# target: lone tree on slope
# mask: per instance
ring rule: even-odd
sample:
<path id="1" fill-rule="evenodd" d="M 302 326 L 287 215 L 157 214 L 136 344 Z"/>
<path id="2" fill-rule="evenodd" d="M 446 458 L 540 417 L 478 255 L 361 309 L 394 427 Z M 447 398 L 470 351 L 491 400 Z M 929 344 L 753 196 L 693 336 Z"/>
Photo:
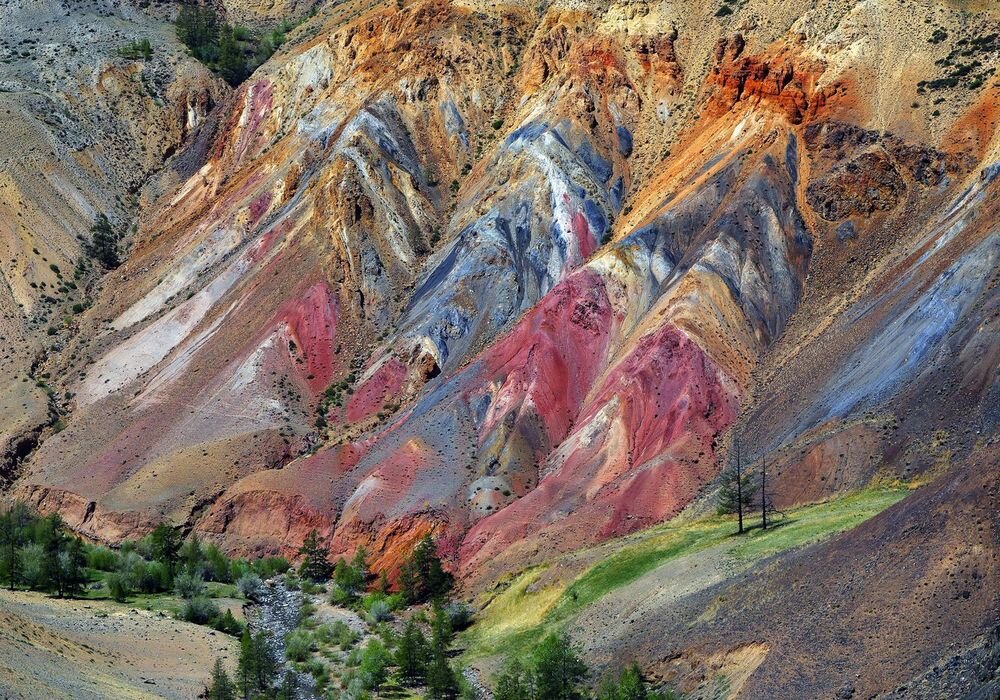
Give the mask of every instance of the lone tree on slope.
<path id="1" fill-rule="evenodd" d="M 304 558 L 299 571 L 300 575 L 315 582 L 321 582 L 329 579 L 333 568 L 328 558 L 329 550 L 323 539 L 319 537 L 317 530 L 313 529 L 308 534 L 298 552 Z"/>
<path id="2" fill-rule="evenodd" d="M 733 467 L 726 469 L 722 474 L 722 486 L 719 493 L 718 513 L 724 514 L 738 513 L 738 534 L 744 533 L 744 512 L 753 505 L 754 499 L 755 485 L 751 477 L 742 467 L 740 443 L 737 441 L 735 445 L 736 458 Z"/>

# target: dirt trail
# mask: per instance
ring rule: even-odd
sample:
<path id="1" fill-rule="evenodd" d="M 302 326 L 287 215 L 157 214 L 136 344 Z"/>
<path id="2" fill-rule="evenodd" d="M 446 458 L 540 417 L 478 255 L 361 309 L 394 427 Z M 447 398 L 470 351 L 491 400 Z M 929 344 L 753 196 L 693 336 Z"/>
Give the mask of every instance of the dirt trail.
<path id="1" fill-rule="evenodd" d="M 236 639 L 207 628 L 175 620 L 160 613 L 138 610 L 101 601 L 53 599 L 38 593 L 1 591 L 0 596 L 0 696 L 11 699 L 68 698 L 79 700 L 106 698 L 193 698 L 199 695 L 209 677 L 213 660 L 220 656 L 229 667 L 235 666 L 238 644 Z"/>

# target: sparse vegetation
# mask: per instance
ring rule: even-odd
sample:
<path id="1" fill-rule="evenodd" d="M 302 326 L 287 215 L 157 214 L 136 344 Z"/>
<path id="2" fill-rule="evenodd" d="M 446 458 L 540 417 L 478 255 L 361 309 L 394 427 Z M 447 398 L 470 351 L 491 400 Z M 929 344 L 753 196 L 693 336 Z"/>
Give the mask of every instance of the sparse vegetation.
<path id="1" fill-rule="evenodd" d="M 288 560 L 271 556 L 251 563 L 243 559 L 231 560 L 214 544 L 203 545 L 196 535 L 183 541 L 178 528 L 160 523 L 145 539 L 124 542 L 118 549 L 86 543 L 71 532 L 57 515 L 39 516 L 24 504 L 16 502 L 0 515 L 0 581 L 11 590 L 19 588 L 50 593 L 62 597 L 84 597 L 140 605 L 170 613 L 183 620 L 212 627 L 223 633 L 239 636 L 245 627 L 229 610 L 222 610 L 215 599 L 235 595 L 238 588 L 230 583 L 234 579 L 242 581 L 242 590 L 252 595 L 262 585 L 261 576 L 269 577 L 288 569 Z"/>
<path id="2" fill-rule="evenodd" d="M 286 34 L 297 26 L 304 18 L 296 22 L 286 20 L 269 32 L 259 33 L 239 25 L 232 25 L 223 21 L 213 6 L 182 5 L 175 23 L 178 38 L 187 46 L 193 56 L 216 72 L 232 86 L 239 85 L 260 65 L 266 61 L 286 41 Z"/>
<path id="3" fill-rule="evenodd" d="M 988 67 L 988 63 L 1000 58 L 1000 34 L 994 33 L 989 35 L 959 38 L 945 57 L 938 60 L 934 63 L 945 71 L 936 78 L 917 82 L 917 93 L 922 94 L 931 91 L 953 88 L 961 86 L 971 90 L 979 89 L 994 73 L 996 68 Z M 933 32 L 928 40 L 932 45 L 948 41 L 949 33 L 939 26 Z M 935 114 L 940 114 L 940 110 L 935 110 Z"/>
<path id="4" fill-rule="evenodd" d="M 106 215 L 99 213 L 91 229 L 91 241 L 84 246 L 86 254 L 98 261 L 105 269 L 113 269 L 118 267 L 121 263 L 118 250 L 119 235 L 111 225 Z"/>
<path id="5" fill-rule="evenodd" d="M 475 657 L 519 650 L 524 654 L 549 632 L 558 631 L 573 614 L 607 594 L 628 584 L 671 560 L 716 546 L 730 545 L 727 556 L 734 562 L 747 562 L 821 540 L 855 526 L 898 501 L 908 493 L 907 488 L 873 488 L 826 502 L 789 510 L 784 519 L 765 530 L 752 526 L 740 539 L 733 536 L 734 516 L 714 516 L 692 521 L 657 526 L 627 540 L 615 554 L 603 558 L 567 585 L 557 583 L 540 588 L 538 581 L 545 568 L 538 567 L 522 572 L 503 592 L 492 599 L 466 637 L 469 656 Z"/>
<path id="6" fill-rule="evenodd" d="M 148 38 L 134 40 L 122 46 L 117 50 L 117 54 L 121 57 L 131 60 L 151 60 L 153 53 L 153 49 Z"/>

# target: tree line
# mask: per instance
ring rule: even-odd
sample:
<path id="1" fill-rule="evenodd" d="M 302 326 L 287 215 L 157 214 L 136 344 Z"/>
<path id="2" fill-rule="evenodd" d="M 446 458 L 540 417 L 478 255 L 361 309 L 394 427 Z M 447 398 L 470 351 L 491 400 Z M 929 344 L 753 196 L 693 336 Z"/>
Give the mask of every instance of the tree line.
<path id="1" fill-rule="evenodd" d="M 543 638 L 524 659 L 516 656 L 506 658 L 501 670 L 494 679 L 494 700 L 629 700 L 673 700 L 677 697 L 668 690 L 653 690 L 649 688 L 638 666 L 633 663 L 617 673 L 609 673 L 605 675 L 594 692 L 590 691 L 587 684 L 593 672 L 581 658 L 579 650 L 564 633 L 553 633 Z"/>
<path id="2" fill-rule="evenodd" d="M 230 24 L 222 20 L 214 7 L 210 5 L 182 4 L 175 22 L 178 39 L 191 51 L 193 56 L 223 77 L 232 86 L 239 85 L 260 65 L 266 61 L 284 42 L 286 33 L 295 27 L 296 23 L 285 21 L 269 32 L 257 33 L 243 26 Z"/>
<path id="3" fill-rule="evenodd" d="M 468 695 L 467 685 L 450 660 L 455 634 L 471 624 L 471 613 L 466 606 L 447 599 L 453 580 L 440 559 L 434 539 L 429 535 L 419 540 L 402 565 L 396 586 L 391 584 L 384 572 L 377 576 L 371 571 L 365 549 L 360 547 L 350 559 L 339 558 L 331 563 L 329 547 L 315 530 L 307 534 L 298 552 L 301 558 L 296 577 L 286 576 L 285 583 L 309 593 L 326 592 L 332 604 L 352 608 L 369 621 L 376 634 L 362 647 L 351 649 L 345 672 L 341 675 L 342 697 L 362 700 L 380 692 L 391 682 L 417 691 L 434 700 L 451 700 Z M 243 698 L 279 698 L 294 692 L 295 676 L 283 675 L 270 654 L 266 637 L 247 633 L 242 638 L 240 657 L 231 677 L 221 661 L 217 660 L 205 695 L 216 700 Z M 341 649 L 352 648 L 358 636 L 345 626 L 317 629 L 301 624 L 285 640 L 286 658 L 306 669 L 319 641 L 337 641 Z M 409 606 L 408 619 L 398 634 L 387 622 Z M 429 603 L 428 609 L 412 608 Z M 317 673 L 326 673 L 312 665 Z"/>
<path id="4" fill-rule="evenodd" d="M 107 597 L 123 603 L 137 595 L 176 594 L 182 601 L 177 617 L 187 621 L 211 626 L 220 631 L 239 636 L 244 627 L 227 609 L 224 613 L 208 595 L 207 582 L 234 583 L 242 594 L 251 598 L 262 579 L 287 570 L 290 565 L 283 557 L 268 557 L 251 562 L 227 557 L 217 545 L 203 543 L 195 533 L 185 540 L 178 528 L 164 523 L 158 525 L 146 536 L 138 540 L 124 542 L 116 549 L 85 542 L 74 534 L 58 514 L 40 515 L 23 502 L 15 502 L 0 514 L 0 582 L 10 590 L 25 589 L 53 594 L 59 597 L 76 597 L 87 594 L 87 588 L 107 589 Z"/>

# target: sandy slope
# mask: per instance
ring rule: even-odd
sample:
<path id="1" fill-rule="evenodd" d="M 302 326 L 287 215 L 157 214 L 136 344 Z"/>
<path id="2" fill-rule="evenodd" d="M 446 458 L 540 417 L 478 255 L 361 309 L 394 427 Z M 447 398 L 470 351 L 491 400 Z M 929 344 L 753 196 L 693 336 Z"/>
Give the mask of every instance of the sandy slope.
<path id="1" fill-rule="evenodd" d="M 33 593 L 3 591 L 0 595 L 0 696 L 7 698 L 192 698 L 201 693 L 215 657 L 220 656 L 231 665 L 235 663 L 237 644 L 235 639 L 207 628 L 177 621 L 163 615 L 99 601 L 60 600 Z"/>

